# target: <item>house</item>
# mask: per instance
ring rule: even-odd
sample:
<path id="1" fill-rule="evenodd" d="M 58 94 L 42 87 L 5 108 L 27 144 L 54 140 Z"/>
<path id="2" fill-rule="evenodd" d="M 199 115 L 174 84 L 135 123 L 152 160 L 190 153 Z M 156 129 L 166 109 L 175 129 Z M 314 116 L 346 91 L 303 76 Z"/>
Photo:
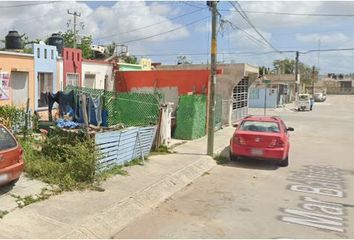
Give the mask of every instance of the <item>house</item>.
<path id="1" fill-rule="evenodd" d="M 294 74 L 269 74 L 271 75 L 266 75 L 266 78 L 271 81 L 271 85 L 270 87 L 278 89 L 279 96 L 279 100 L 281 97 L 284 101 L 284 103 L 289 103 L 294 101 L 295 99 L 295 91 L 296 87 L 295 76 Z M 280 99 L 278 102 L 280 103 Z"/>
<path id="2" fill-rule="evenodd" d="M 34 55 L 9 51 L 0 51 L 0 105 L 12 105 L 20 107 L 25 107 L 28 97 L 30 100 L 29 105 L 30 109 L 34 110 L 35 106 L 35 100 L 34 67 Z"/>
<path id="3" fill-rule="evenodd" d="M 46 92 L 55 92 L 59 89 L 57 77 L 57 51 L 55 46 L 46 45 L 43 43 L 41 44 L 33 44 L 34 62 L 34 72 L 35 80 L 34 78 L 35 94 L 34 100 L 35 102 L 35 110 L 40 111 L 47 110 L 48 105 L 46 99 Z"/>
<path id="4" fill-rule="evenodd" d="M 64 90 L 66 86 L 82 86 L 82 53 L 81 49 L 65 48 L 63 48 L 62 56 L 63 66 L 63 75 L 62 84 Z"/>
<path id="5" fill-rule="evenodd" d="M 248 88 L 258 77 L 259 68 L 248 64 L 244 64 L 218 64 L 217 66 L 219 74 L 218 74 L 216 82 L 216 119 L 220 120 L 221 125 L 229 125 L 237 121 L 244 116 L 248 114 Z M 210 70 L 210 65 L 206 65 L 200 64 L 196 65 L 192 64 L 183 64 L 179 65 L 163 65 L 157 66 L 158 70 L 174 69 L 175 70 L 187 70 L 198 69 L 206 71 L 207 77 L 206 81 L 209 82 Z M 207 92 L 208 85 L 203 93 Z"/>
<path id="6" fill-rule="evenodd" d="M 83 82 L 82 86 L 85 87 L 89 88 L 98 89 L 113 90 L 113 78 L 114 74 L 113 69 L 113 64 L 108 62 L 96 60 L 93 60 L 83 59 L 82 64 L 82 70 Z"/>

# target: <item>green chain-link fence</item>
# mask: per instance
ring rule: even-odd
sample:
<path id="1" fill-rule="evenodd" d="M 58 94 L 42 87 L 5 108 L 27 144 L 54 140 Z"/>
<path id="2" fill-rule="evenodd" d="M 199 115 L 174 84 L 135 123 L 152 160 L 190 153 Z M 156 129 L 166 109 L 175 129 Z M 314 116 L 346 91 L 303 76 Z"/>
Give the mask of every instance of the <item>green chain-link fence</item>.
<path id="1" fill-rule="evenodd" d="M 69 92 L 72 90 L 74 90 L 75 95 L 80 94 L 88 94 L 94 97 L 101 96 L 103 97 L 103 110 L 106 110 L 108 113 L 108 126 L 119 124 L 123 124 L 125 126 L 135 126 L 156 125 L 158 121 L 159 115 L 159 108 L 162 97 L 162 95 L 158 93 L 153 94 L 143 93 L 119 93 L 111 91 L 107 91 L 100 89 L 83 88 L 79 87 L 67 86 L 64 92 Z"/>
<path id="2" fill-rule="evenodd" d="M 206 134 L 206 95 L 184 95 L 179 97 L 179 102 L 176 114 L 176 125 L 177 125 L 174 137 L 178 139 L 185 139 L 189 140 L 199 138 Z"/>

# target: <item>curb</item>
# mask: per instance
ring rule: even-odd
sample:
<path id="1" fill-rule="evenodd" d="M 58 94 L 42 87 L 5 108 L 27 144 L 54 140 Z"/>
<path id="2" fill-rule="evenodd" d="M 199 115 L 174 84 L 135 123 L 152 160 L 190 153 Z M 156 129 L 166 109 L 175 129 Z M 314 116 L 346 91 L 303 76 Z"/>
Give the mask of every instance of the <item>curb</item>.
<path id="1" fill-rule="evenodd" d="M 188 165 L 176 172 L 164 178 L 152 185 L 140 191 L 136 192 L 105 210 L 98 213 L 83 220 L 84 223 L 80 225 L 68 233 L 59 238 L 107 238 L 111 238 L 126 226 L 140 216 L 148 212 L 152 209 L 156 207 L 168 198 L 185 187 L 206 172 L 210 170 L 217 165 L 215 160 L 214 160 L 208 156 L 204 156 L 193 163 Z"/>

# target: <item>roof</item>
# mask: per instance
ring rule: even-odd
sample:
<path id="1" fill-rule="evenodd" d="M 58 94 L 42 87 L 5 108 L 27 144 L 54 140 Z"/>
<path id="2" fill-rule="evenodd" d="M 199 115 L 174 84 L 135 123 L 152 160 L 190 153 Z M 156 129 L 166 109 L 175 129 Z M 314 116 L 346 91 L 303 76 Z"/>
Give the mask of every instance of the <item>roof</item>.
<path id="1" fill-rule="evenodd" d="M 8 51 L 0 51 L 0 54 L 9 55 L 17 56 L 32 57 L 33 59 L 34 55 L 32 54 L 23 53 Z"/>
<path id="2" fill-rule="evenodd" d="M 280 122 L 281 118 L 277 116 L 262 116 L 251 115 L 244 117 L 243 120 L 256 121 L 265 121 L 276 122 Z"/>

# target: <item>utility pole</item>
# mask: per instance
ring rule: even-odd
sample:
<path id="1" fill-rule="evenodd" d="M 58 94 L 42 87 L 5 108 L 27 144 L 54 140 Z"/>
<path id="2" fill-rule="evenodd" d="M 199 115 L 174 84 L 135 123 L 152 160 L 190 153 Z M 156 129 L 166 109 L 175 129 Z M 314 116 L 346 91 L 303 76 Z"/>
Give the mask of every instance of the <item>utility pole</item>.
<path id="1" fill-rule="evenodd" d="M 213 156 L 214 148 L 214 130 L 215 100 L 215 96 L 216 74 L 216 70 L 217 38 L 217 34 L 216 30 L 217 22 L 217 1 L 207 1 L 207 5 L 208 5 L 211 11 L 212 18 L 211 31 L 211 68 L 211 78 L 210 85 L 208 93 L 208 125 L 207 153 L 209 156 Z"/>
<path id="2" fill-rule="evenodd" d="M 315 66 L 313 66 L 312 69 L 312 95 L 314 98 L 315 88 Z"/>
<path id="3" fill-rule="evenodd" d="M 77 39 L 76 35 L 77 33 L 76 29 L 77 23 L 76 18 L 81 16 L 81 13 L 77 12 L 78 11 L 70 12 L 68 9 L 67 12 L 69 15 L 73 15 L 74 19 L 73 27 L 74 39 L 74 49 L 76 49 L 76 43 Z"/>
<path id="4" fill-rule="evenodd" d="M 266 111 L 267 95 L 267 83 L 265 83 L 265 70 L 263 67 L 263 71 L 262 75 L 263 81 L 265 88 L 264 95 L 265 93 L 264 104 L 264 116 L 266 116 Z"/>
<path id="5" fill-rule="evenodd" d="M 297 97 L 299 92 L 299 84 L 300 86 L 299 82 L 300 82 L 298 70 L 299 57 L 299 53 L 300 52 L 296 51 L 296 57 L 295 72 L 295 92 L 296 96 L 295 97 L 297 101 Z"/>

